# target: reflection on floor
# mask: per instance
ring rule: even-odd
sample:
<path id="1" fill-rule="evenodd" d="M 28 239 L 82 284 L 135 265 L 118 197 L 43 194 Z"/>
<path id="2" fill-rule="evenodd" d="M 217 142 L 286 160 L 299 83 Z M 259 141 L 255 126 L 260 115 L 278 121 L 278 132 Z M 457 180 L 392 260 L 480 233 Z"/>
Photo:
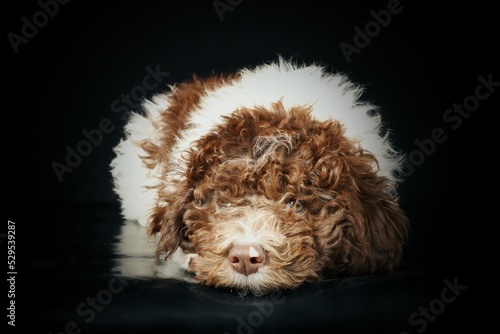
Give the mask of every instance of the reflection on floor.
<path id="1" fill-rule="evenodd" d="M 170 278 L 193 283 L 197 283 L 186 270 L 182 269 L 182 265 L 179 263 L 177 254 L 174 254 L 171 259 L 165 261 L 161 258 L 156 258 L 155 254 L 156 248 L 157 238 L 147 237 L 147 229 L 136 222 L 126 220 L 122 226 L 116 243 L 113 248 L 116 255 L 116 263 L 112 273 L 119 275 L 134 278 Z"/>

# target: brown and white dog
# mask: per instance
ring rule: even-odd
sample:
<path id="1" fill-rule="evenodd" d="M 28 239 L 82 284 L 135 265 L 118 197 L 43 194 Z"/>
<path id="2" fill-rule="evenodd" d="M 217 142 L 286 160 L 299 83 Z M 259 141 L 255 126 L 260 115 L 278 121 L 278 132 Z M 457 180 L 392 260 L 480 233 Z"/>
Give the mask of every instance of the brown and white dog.
<path id="1" fill-rule="evenodd" d="M 116 156 L 111 165 L 116 192 L 119 196 L 124 217 L 147 227 L 150 235 L 158 235 L 157 255 L 170 261 L 173 257 L 199 281 L 209 286 L 230 288 L 242 293 L 265 294 L 278 289 L 295 288 L 305 282 L 329 277 L 366 274 L 392 271 L 399 265 L 408 226 L 407 218 L 397 203 L 396 184 L 402 156 L 392 148 L 375 107 L 359 100 L 363 90 L 342 75 L 329 73 L 321 65 L 299 66 L 280 58 L 277 62 L 227 75 L 198 78 L 173 86 L 168 93 L 160 94 L 143 103 L 142 113 L 132 113 L 125 130 L 126 136 L 115 149 Z"/>

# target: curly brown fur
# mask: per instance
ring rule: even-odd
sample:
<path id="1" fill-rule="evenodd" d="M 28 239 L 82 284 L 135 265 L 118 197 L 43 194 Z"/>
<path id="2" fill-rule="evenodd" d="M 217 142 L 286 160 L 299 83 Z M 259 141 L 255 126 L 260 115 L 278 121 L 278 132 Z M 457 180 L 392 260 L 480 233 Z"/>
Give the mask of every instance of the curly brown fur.
<path id="1" fill-rule="evenodd" d="M 378 177 L 371 167 L 376 161 L 372 154 L 363 150 L 344 136 L 342 125 L 335 121 L 321 122 L 312 119 L 309 108 L 297 107 L 287 112 L 279 102 L 271 112 L 262 108 L 248 109 L 242 108 L 226 119 L 224 125 L 197 141 L 186 159 L 191 162 L 186 176 L 187 182 L 178 185 L 171 197 L 176 199 L 171 205 L 156 207 L 149 233 L 161 233 L 158 254 L 171 254 L 180 245 L 185 252 L 200 254 L 190 263 L 199 280 L 209 285 L 231 287 L 238 283 L 227 275 L 227 254 L 232 244 L 218 245 L 217 240 L 230 240 L 235 229 L 243 229 L 234 223 L 239 219 L 251 219 L 261 211 L 265 212 L 261 221 L 255 222 L 258 227 L 273 232 L 265 249 L 269 257 L 269 286 L 259 283 L 259 294 L 279 287 L 294 288 L 304 282 L 334 275 L 357 275 L 395 270 L 400 260 L 403 241 L 406 235 L 407 222 L 404 214 L 389 194 L 390 182 L 382 177 Z M 285 205 L 291 201 L 301 201 L 307 210 L 297 215 Z"/>
<path id="2" fill-rule="evenodd" d="M 345 124 L 335 119 L 321 120 L 314 117 L 314 106 L 305 104 L 288 107 L 279 99 L 268 105 L 242 106 L 223 116 L 209 131 L 190 143 L 186 150 L 176 157 L 174 151 L 185 132 L 195 126 L 189 121 L 205 97 L 225 86 L 239 83 L 240 75 L 213 77 L 205 81 L 198 78 L 175 87 L 167 98 L 169 107 L 157 116 L 153 124 L 160 136 L 143 138 L 133 143 L 142 149 L 142 162 L 159 182 L 146 188 L 155 193 L 155 204 L 148 216 L 149 235 L 160 235 L 157 254 L 167 259 L 179 249 L 186 254 L 192 254 L 188 268 L 199 281 L 210 286 L 235 289 L 242 293 L 264 294 L 277 289 L 294 288 L 307 281 L 315 281 L 327 277 L 370 274 L 395 270 L 400 262 L 403 244 L 407 234 L 408 221 L 395 196 L 395 180 L 380 173 L 378 157 L 363 147 L 363 141 L 347 136 Z M 233 248 L 243 244 L 261 250 L 263 261 L 253 273 L 243 271 L 229 254 Z M 185 164 L 185 168 L 178 168 L 180 158 Z"/>

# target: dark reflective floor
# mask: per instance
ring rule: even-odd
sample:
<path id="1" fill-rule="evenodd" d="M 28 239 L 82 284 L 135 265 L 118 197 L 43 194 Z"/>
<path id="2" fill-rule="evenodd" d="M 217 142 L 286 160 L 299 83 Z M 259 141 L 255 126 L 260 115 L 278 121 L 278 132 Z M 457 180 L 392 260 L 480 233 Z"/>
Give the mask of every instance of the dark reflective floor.
<path id="1" fill-rule="evenodd" d="M 19 271 L 18 324 L 36 324 L 39 332 L 62 333 L 137 333 L 396 333 L 447 332 L 462 325 L 470 314 L 473 292 L 463 288 L 468 279 L 465 272 L 452 263 L 405 263 L 399 271 L 390 274 L 326 280 L 320 283 L 306 284 L 294 291 L 286 291 L 259 298 L 251 296 L 241 297 L 231 291 L 217 290 L 200 285 L 165 277 L 164 270 L 155 264 L 153 256 L 154 244 L 146 242 L 139 225 L 121 220 L 117 207 L 112 206 L 46 207 L 43 212 L 34 210 L 18 218 L 27 228 L 19 228 L 18 248 L 29 247 L 30 251 L 19 254 Z M 48 220 L 52 223 L 40 223 Z"/>

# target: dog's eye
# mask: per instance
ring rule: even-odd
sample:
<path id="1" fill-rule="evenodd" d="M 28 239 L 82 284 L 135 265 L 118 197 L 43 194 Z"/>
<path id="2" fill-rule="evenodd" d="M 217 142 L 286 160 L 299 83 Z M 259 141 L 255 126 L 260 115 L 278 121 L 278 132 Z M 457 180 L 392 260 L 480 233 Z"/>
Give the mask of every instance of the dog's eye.
<path id="1" fill-rule="evenodd" d="M 295 214 L 299 214 L 304 212 L 305 208 L 304 204 L 301 201 L 297 200 L 291 200 L 287 203 L 286 208 L 289 209 L 293 209 L 293 210 Z"/>

